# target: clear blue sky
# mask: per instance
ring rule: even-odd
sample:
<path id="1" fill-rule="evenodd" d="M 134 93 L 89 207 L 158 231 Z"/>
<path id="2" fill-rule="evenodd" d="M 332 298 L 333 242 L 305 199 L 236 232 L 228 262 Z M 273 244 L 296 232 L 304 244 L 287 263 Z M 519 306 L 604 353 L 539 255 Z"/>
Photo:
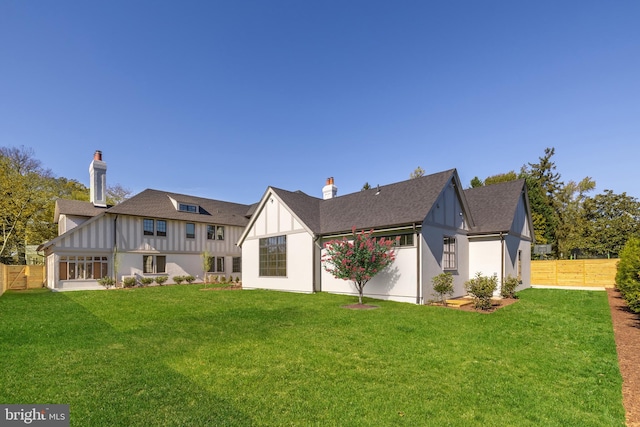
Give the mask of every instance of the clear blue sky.
<path id="1" fill-rule="evenodd" d="M 596 194 L 608 189 L 640 198 L 640 1 L 490 1 L 277 1 L 141 1 L 0 0 L 0 146 L 26 146 L 55 174 L 88 184 L 88 166 L 96 149 L 101 149 L 108 166 L 107 180 L 137 192 L 152 188 L 244 203 L 256 202 L 269 185 L 319 196 L 326 178 L 333 175 L 340 195 L 360 190 L 364 182 L 382 185 L 406 179 L 418 165 L 430 173 L 456 167 L 466 187 L 471 179 L 516 170 L 543 155 L 545 147 L 556 147 L 555 162 L 564 182 L 590 176 L 597 182 Z"/>

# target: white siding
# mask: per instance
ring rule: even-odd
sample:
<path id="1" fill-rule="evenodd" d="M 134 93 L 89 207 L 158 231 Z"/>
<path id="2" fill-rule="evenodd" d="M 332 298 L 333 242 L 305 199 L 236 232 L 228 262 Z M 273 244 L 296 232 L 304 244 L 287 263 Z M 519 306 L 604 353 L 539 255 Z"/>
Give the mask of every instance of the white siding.
<path id="1" fill-rule="evenodd" d="M 247 235 L 242 247 L 243 265 L 243 289 L 267 289 L 300 292 L 314 292 L 313 267 L 315 263 L 314 254 L 314 243 L 312 235 L 307 232 L 302 225 L 279 199 L 272 194 L 266 194 L 266 201 L 260 211 L 255 213 L 256 217 L 254 222 Z M 287 271 L 285 277 L 261 277 L 259 273 L 259 239 L 265 237 L 286 235 L 287 255 Z"/>
<path id="2" fill-rule="evenodd" d="M 378 274 L 365 285 L 364 290 L 364 296 L 379 299 L 405 302 L 416 303 L 417 285 L 418 287 L 417 277 L 418 271 L 416 266 L 417 258 L 417 246 L 411 247 L 401 247 L 396 250 L 396 258 L 393 264 Z M 321 276 L 322 284 L 322 291 L 340 294 L 345 294 L 357 296 L 358 294 L 353 282 L 335 278 L 323 268 Z M 321 251 L 324 255 L 325 250 Z"/>

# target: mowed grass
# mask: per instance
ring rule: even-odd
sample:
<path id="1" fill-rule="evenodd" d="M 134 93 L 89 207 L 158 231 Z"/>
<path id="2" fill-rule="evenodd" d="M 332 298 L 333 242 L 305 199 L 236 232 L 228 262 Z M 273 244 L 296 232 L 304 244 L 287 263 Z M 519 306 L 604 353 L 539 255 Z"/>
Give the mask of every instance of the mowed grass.
<path id="1" fill-rule="evenodd" d="M 489 315 L 434 307 L 378 301 L 379 309 L 360 311 L 341 308 L 356 298 L 322 293 L 312 295 L 259 291 L 200 291 L 197 284 L 124 290 L 54 293 L 45 291 L 8 292 L 0 298 L 0 403 L 70 403 L 71 426 L 418 426 L 624 426 L 624 413 L 613 331 L 605 293 L 532 289 L 520 292 L 520 301 Z"/>

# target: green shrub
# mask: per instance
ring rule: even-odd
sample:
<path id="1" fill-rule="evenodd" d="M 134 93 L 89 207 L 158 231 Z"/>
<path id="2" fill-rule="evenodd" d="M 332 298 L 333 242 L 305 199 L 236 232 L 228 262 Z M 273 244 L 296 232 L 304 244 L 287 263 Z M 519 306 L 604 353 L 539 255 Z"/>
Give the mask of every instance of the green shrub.
<path id="1" fill-rule="evenodd" d="M 491 277 L 484 276 L 480 273 L 477 273 L 475 277 L 465 283 L 465 287 L 468 293 L 473 297 L 475 308 L 478 309 L 487 310 L 491 308 L 491 300 L 493 293 L 497 288 L 498 280 L 496 274 Z"/>
<path id="2" fill-rule="evenodd" d="M 227 283 L 227 279 L 226 276 L 222 275 L 220 279 L 221 283 Z"/>
<path id="3" fill-rule="evenodd" d="M 504 298 L 517 298 L 515 291 L 520 282 L 518 278 L 513 276 L 509 275 L 503 281 L 501 288 L 501 296 Z"/>
<path id="4" fill-rule="evenodd" d="M 140 280 L 140 281 L 143 286 L 147 286 L 152 284 L 155 280 L 155 278 L 151 277 L 142 277 Z"/>
<path id="5" fill-rule="evenodd" d="M 180 284 L 185 281 L 185 277 L 183 276 L 174 276 L 172 279 L 174 282 L 175 283 L 179 285 Z"/>
<path id="6" fill-rule="evenodd" d="M 137 282 L 137 280 L 135 276 L 131 276 L 133 277 L 125 277 L 123 280 L 124 287 L 126 287 L 128 288 L 136 286 Z"/>
<path id="7" fill-rule="evenodd" d="M 239 276 L 236 276 L 235 278 L 235 282 L 236 284 L 240 282 L 240 280 Z"/>
<path id="8" fill-rule="evenodd" d="M 442 305 L 445 306 L 447 305 L 446 300 L 446 295 L 452 295 L 454 291 L 453 284 L 453 274 L 446 272 L 433 277 L 432 280 L 433 286 L 433 290 L 439 295 Z"/>
<path id="9" fill-rule="evenodd" d="M 617 265 L 616 282 L 617 287 L 626 301 L 630 309 L 636 313 L 640 312 L 640 238 L 634 237 L 630 237 L 627 241 L 624 247 L 619 254 L 620 260 Z"/>
<path id="10" fill-rule="evenodd" d="M 106 276 L 97 280 L 99 284 L 107 288 L 113 287 L 115 284 L 115 280 L 111 277 Z"/>
<path id="11" fill-rule="evenodd" d="M 168 279 L 168 276 L 159 276 L 155 278 L 155 282 L 159 285 L 163 285 Z"/>
<path id="12" fill-rule="evenodd" d="M 190 284 L 194 282 L 195 281 L 195 277 L 191 275 L 186 275 L 188 276 L 184 276 L 184 280 L 188 283 Z"/>

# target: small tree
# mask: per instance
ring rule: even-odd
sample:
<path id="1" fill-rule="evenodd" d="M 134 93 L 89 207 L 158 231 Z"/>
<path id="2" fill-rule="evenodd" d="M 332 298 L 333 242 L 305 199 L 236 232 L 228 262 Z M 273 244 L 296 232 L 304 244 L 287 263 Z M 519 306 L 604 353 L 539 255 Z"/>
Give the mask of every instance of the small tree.
<path id="1" fill-rule="evenodd" d="M 453 274 L 446 272 L 433 277 L 432 279 L 433 287 L 434 291 L 440 296 L 441 302 L 443 306 L 447 306 L 446 295 L 452 295 L 454 291 L 453 286 Z"/>
<path id="2" fill-rule="evenodd" d="M 213 260 L 212 259 L 211 253 L 207 250 L 206 250 L 202 252 L 201 257 L 202 261 L 203 275 L 205 286 L 205 288 L 208 281 L 208 274 L 211 268 Z"/>
<path id="3" fill-rule="evenodd" d="M 324 268 L 336 278 L 353 281 L 359 294 L 359 303 L 362 304 L 363 290 L 368 281 L 394 261 L 396 253 L 393 249 L 394 241 L 383 237 L 379 239 L 372 236 L 373 230 L 357 232 L 354 226 L 350 238 L 345 237 L 340 240 L 333 240 L 327 243 L 323 257 Z"/>

